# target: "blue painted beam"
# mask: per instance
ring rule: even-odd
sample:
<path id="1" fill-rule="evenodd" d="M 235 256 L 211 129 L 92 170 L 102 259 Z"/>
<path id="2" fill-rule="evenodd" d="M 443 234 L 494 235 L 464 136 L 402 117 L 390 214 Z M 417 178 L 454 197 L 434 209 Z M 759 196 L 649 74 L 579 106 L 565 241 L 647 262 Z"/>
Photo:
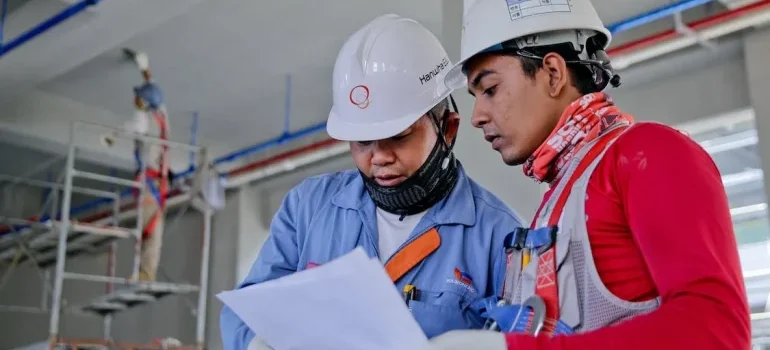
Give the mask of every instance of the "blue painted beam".
<path id="1" fill-rule="evenodd" d="M 81 12 L 90 6 L 96 5 L 101 0 L 82 0 L 66 8 L 57 14 L 42 22 L 36 26 L 21 34 L 17 37 L 9 42 L 0 44 L 0 57 L 41 34 L 49 30 L 62 22 Z"/>

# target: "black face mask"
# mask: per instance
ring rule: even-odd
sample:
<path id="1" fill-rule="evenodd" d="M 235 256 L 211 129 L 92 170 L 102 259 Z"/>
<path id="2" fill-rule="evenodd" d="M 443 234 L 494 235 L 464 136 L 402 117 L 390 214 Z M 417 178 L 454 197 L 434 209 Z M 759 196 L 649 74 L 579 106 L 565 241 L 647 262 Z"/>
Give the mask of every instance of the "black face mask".
<path id="1" fill-rule="evenodd" d="M 456 184 L 458 177 L 458 162 L 452 152 L 454 141 L 449 145 L 444 138 L 447 126 L 448 109 L 442 117 L 443 124 L 437 116 L 431 116 L 434 123 L 439 131 L 437 141 L 425 162 L 418 171 L 399 185 L 388 187 L 381 186 L 372 179 L 361 173 L 366 189 L 377 206 L 385 211 L 402 216 L 417 214 L 431 207 L 450 193 Z M 450 100 L 456 112 L 456 105 L 450 94 Z"/>

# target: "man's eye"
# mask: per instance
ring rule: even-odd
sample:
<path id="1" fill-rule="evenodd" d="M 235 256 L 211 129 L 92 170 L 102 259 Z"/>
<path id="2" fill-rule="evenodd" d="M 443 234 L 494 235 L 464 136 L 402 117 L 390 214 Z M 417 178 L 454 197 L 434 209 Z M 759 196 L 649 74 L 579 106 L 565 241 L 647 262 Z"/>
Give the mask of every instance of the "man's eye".
<path id="1" fill-rule="evenodd" d="M 397 135 L 392 137 L 393 140 L 398 141 L 402 140 L 409 136 L 409 134 L 404 134 L 406 135 Z"/>
<path id="2" fill-rule="evenodd" d="M 493 86 L 488 88 L 484 90 L 483 94 L 491 97 L 492 96 L 493 96 L 496 90 L 497 85 L 495 85 Z"/>
<path id="3" fill-rule="evenodd" d="M 367 146 L 371 144 L 373 142 L 371 141 L 357 141 L 356 143 L 361 146 Z"/>

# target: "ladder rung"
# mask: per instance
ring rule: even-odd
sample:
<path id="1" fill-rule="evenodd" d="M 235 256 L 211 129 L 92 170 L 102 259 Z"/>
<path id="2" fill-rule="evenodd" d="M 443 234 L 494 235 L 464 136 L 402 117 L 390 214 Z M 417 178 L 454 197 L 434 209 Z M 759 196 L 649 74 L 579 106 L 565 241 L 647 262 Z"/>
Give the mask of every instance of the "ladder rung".
<path id="1" fill-rule="evenodd" d="M 16 218 L 0 217 L 0 223 L 5 223 L 11 225 L 28 225 L 34 228 L 51 228 L 51 222 L 47 221 L 41 222 L 37 220 L 21 219 Z"/>
<path id="2" fill-rule="evenodd" d="M 198 291 L 199 287 L 195 285 L 174 283 L 158 282 L 150 282 L 148 283 L 143 283 L 135 286 L 137 292 L 162 293 L 186 293 Z"/>
<path id="3" fill-rule="evenodd" d="M 134 293 L 185 293 L 199 291 L 199 286 L 187 284 L 149 281 L 133 281 L 127 278 L 85 274 L 69 272 L 64 272 L 62 276 L 66 279 L 98 282 L 113 283 L 131 285 L 129 288 L 120 290 L 121 293 L 125 292 Z"/>
<path id="4" fill-rule="evenodd" d="M 114 277 L 98 275 L 93 275 L 77 273 L 68 272 L 64 272 L 62 276 L 66 279 L 79 280 L 86 281 L 111 283 L 128 284 L 132 283 L 130 279 L 126 278 Z"/>
<path id="5" fill-rule="evenodd" d="M 53 246 L 57 245 L 58 243 L 57 239 L 58 237 L 57 231 L 52 230 L 40 235 L 39 235 L 28 242 L 28 246 L 31 248 L 36 249 Z"/>
<path id="6" fill-rule="evenodd" d="M 7 181 L 12 181 L 18 183 L 42 188 L 57 189 L 61 190 L 65 187 L 61 184 L 53 182 L 42 181 L 30 179 L 15 177 L 4 175 L 0 175 L 0 180 Z M 76 186 L 72 186 L 72 192 L 107 198 L 115 198 L 117 193 L 86 188 Z"/>
<path id="7" fill-rule="evenodd" d="M 196 145 L 189 144 L 163 139 L 158 137 L 148 136 L 132 132 L 127 132 L 123 130 L 117 129 L 113 126 L 98 123 L 82 121 L 79 120 L 75 122 L 81 125 L 110 130 L 110 135 L 123 139 L 144 141 L 151 144 L 160 145 L 166 145 L 172 148 L 179 148 L 192 151 L 199 152 L 203 150 L 203 147 Z"/>
<path id="8" fill-rule="evenodd" d="M 144 294 L 138 294 L 130 292 L 125 292 L 114 296 L 111 300 L 119 300 L 123 302 L 151 302 L 156 300 L 156 298 L 150 295 Z"/>
<path id="9" fill-rule="evenodd" d="M 73 223 L 72 227 L 72 231 L 75 232 L 87 233 L 92 234 L 104 236 L 110 236 L 114 237 L 123 238 L 136 237 L 135 231 L 137 230 L 117 227 L 103 227 L 92 225 L 77 223 Z"/>
<path id="10" fill-rule="evenodd" d="M 104 311 L 104 310 L 117 311 L 124 310 L 128 307 L 126 305 L 121 303 L 108 302 L 97 302 L 86 305 L 82 308 L 85 310 Z"/>
<path id="11" fill-rule="evenodd" d="M 120 185 L 137 188 L 141 188 L 142 186 L 140 182 L 116 177 L 108 176 L 100 174 L 72 169 L 73 175 L 79 177 L 99 181 Z"/>

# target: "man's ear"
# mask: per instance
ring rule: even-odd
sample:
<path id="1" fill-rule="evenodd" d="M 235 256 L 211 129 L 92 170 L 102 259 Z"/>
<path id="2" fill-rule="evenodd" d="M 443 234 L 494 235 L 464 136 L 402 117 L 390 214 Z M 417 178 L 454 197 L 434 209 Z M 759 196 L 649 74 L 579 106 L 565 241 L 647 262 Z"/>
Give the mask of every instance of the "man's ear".
<path id="1" fill-rule="evenodd" d="M 561 55 L 551 52 L 544 56 L 543 61 L 543 68 L 549 75 L 549 95 L 552 97 L 558 97 L 569 83 L 569 73 L 566 62 Z"/>
<path id="2" fill-rule="evenodd" d="M 454 141 L 457 135 L 459 129 L 460 121 L 460 117 L 459 113 L 455 112 L 448 112 L 445 122 L 446 124 L 446 130 L 444 134 L 445 139 L 447 143 L 451 145 Z"/>

